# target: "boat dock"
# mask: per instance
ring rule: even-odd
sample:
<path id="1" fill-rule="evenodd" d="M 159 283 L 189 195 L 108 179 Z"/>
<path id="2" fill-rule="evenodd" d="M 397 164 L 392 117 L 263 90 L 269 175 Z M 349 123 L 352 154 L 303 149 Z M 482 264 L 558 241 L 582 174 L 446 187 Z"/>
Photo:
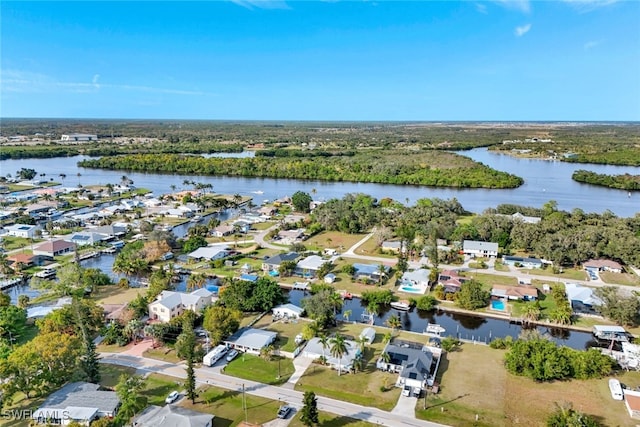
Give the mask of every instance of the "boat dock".
<path id="1" fill-rule="evenodd" d="M 12 279 L 8 279 L 0 280 L 0 291 L 9 289 L 15 286 L 19 285 L 23 283 L 23 278 L 14 278 Z"/>
<path id="2" fill-rule="evenodd" d="M 309 287 L 309 282 L 294 282 L 291 289 L 296 290 L 302 290 L 306 291 Z"/>
<path id="3" fill-rule="evenodd" d="M 619 326 L 603 325 L 594 325 L 593 330 L 593 334 L 597 339 L 602 340 L 624 342 L 629 342 L 629 334 L 624 328 Z"/>

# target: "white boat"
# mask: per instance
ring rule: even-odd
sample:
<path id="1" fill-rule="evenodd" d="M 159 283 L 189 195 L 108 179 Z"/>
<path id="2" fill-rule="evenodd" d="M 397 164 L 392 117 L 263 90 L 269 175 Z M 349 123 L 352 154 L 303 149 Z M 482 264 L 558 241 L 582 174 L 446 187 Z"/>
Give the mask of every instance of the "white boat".
<path id="1" fill-rule="evenodd" d="M 612 397 L 615 400 L 620 400 L 620 401 L 624 399 L 624 396 L 621 384 L 620 383 L 617 379 L 610 379 L 609 382 L 609 386 Z"/>
<path id="2" fill-rule="evenodd" d="M 260 190 L 255 190 L 257 191 L 253 191 L 250 193 L 257 194 L 259 195 L 264 193 L 264 191 Z"/>
<path id="3" fill-rule="evenodd" d="M 398 301 L 396 302 L 391 302 L 390 305 L 393 308 L 397 310 L 403 311 L 407 311 L 410 309 L 410 305 L 407 302 L 403 301 Z"/>
<path id="4" fill-rule="evenodd" d="M 433 324 L 429 323 L 426 328 L 424 333 L 428 335 L 439 337 L 445 332 L 445 328 L 444 328 L 438 324 Z"/>
<path id="5" fill-rule="evenodd" d="M 45 269 L 35 273 L 34 276 L 44 279 L 48 279 L 52 278 L 56 276 L 56 270 L 53 268 L 45 268 Z"/>
<path id="6" fill-rule="evenodd" d="M 195 223 L 196 223 L 202 220 L 202 217 L 198 215 L 195 215 L 190 221 L 190 222 Z"/>

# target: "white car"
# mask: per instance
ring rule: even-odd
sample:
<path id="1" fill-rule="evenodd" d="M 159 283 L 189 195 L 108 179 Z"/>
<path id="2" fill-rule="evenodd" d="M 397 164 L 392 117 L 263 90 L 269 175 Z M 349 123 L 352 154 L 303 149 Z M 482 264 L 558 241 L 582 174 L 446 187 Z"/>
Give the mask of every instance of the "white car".
<path id="1" fill-rule="evenodd" d="M 230 350 L 226 357 L 226 361 L 229 362 L 230 362 L 236 357 L 237 357 L 239 353 L 236 349 L 231 349 L 233 350 Z"/>
<path id="2" fill-rule="evenodd" d="M 172 391 L 167 397 L 164 401 L 168 404 L 175 402 L 180 396 L 179 392 L 177 391 Z"/>

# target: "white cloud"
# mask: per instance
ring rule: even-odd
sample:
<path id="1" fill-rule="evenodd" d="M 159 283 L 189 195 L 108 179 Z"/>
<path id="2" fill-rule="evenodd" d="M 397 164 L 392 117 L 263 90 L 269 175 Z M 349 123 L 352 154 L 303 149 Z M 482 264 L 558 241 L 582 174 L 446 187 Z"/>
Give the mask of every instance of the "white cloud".
<path id="1" fill-rule="evenodd" d="M 619 2 L 619 0 L 561 0 L 565 3 L 570 5 L 580 13 L 584 13 L 592 11 L 599 8 L 609 6 Z"/>
<path id="2" fill-rule="evenodd" d="M 583 47 L 585 51 L 587 51 L 596 47 L 602 44 L 604 42 L 601 40 L 592 40 L 594 41 L 589 41 L 584 44 Z"/>
<path id="3" fill-rule="evenodd" d="M 532 26 L 531 24 L 527 24 L 525 25 L 516 27 L 514 31 L 515 35 L 518 37 L 520 37 L 529 32 Z"/>
<path id="4" fill-rule="evenodd" d="M 42 93 L 49 92 L 96 93 L 104 89 L 109 89 L 155 93 L 196 96 L 209 95 L 213 94 L 201 91 L 145 86 L 138 85 L 98 83 L 100 75 L 96 74 L 92 77 L 91 82 L 69 82 L 59 81 L 47 75 L 25 71 L 14 70 L 10 69 L 2 69 L 0 72 L 0 92 Z"/>
<path id="5" fill-rule="evenodd" d="M 250 10 L 252 10 L 256 8 L 261 9 L 290 9 L 289 5 L 283 0 L 230 0 L 232 3 Z"/>
<path id="6" fill-rule="evenodd" d="M 529 13 L 531 10 L 531 5 L 529 0 L 494 0 L 494 2 L 508 9 L 509 9 L 525 13 Z"/>
<path id="7" fill-rule="evenodd" d="M 485 14 L 487 14 L 488 13 L 486 4 L 480 3 L 475 3 L 476 10 L 480 13 Z"/>

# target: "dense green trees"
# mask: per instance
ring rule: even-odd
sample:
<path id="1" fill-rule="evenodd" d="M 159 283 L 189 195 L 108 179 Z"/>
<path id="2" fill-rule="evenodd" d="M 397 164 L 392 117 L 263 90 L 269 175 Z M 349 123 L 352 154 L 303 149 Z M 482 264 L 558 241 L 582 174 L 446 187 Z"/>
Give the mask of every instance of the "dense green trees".
<path id="1" fill-rule="evenodd" d="M 600 174 L 585 170 L 577 170 L 572 175 L 572 179 L 578 182 L 618 189 L 627 190 L 640 190 L 640 175 L 622 174 L 624 175 L 614 175 Z"/>
<path id="2" fill-rule="evenodd" d="M 311 196 L 307 193 L 301 191 L 297 191 L 291 196 L 291 201 L 295 209 L 300 212 L 307 213 L 310 211 L 310 205 L 312 201 Z"/>
<path id="3" fill-rule="evenodd" d="M 277 305 L 284 303 L 287 299 L 281 288 L 273 279 L 266 277 L 261 277 L 255 282 L 233 279 L 228 279 L 225 288 L 220 297 L 220 302 L 227 307 L 246 312 L 267 311 Z"/>
<path id="4" fill-rule="evenodd" d="M 317 399 L 315 393 L 312 391 L 305 391 L 303 397 L 303 407 L 301 411 L 301 420 L 304 425 L 309 427 L 319 423 L 319 417 L 317 405 Z"/>
<path id="5" fill-rule="evenodd" d="M 242 314 L 239 310 L 219 305 L 215 305 L 207 308 L 204 314 L 203 326 L 210 334 L 209 336 L 212 344 L 216 345 L 224 339 L 234 333 L 239 327 Z"/>
<path id="6" fill-rule="evenodd" d="M 598 312 L 604 316 L 617 323 L 622 325 L 633 326 L 638 324 L 638 320 L 640 307 L 640 300 L 637 294 L 623 295 L 619 288 L 610 286 L 607 286 L 594 289 L 594 296 L 602 302 L 595 307 Z"/>
<path id="7" fill-rule="evenodd" d="M 468 280 L 462 284 L 459 291 L 455 294 L 456 300 L 456 304 L 463 309 L 472 310 L 485 307 L 488 305 L 490 295 L 490 291 L 484 290 L 481 283 L 474 280 Z"/>
<path id="8" fill-rule="evenodd" d="M 320 328 L 324 328 L 332 326 L 336 324 L 336 313 L 342 306 L 343 301 L 338 293 L 331 288 L 323 288 L 316 291 L 316 290 L 309 296 L 302 300 L 302 306 L 307 314 L 308 317 L 316 321 Z"/>

